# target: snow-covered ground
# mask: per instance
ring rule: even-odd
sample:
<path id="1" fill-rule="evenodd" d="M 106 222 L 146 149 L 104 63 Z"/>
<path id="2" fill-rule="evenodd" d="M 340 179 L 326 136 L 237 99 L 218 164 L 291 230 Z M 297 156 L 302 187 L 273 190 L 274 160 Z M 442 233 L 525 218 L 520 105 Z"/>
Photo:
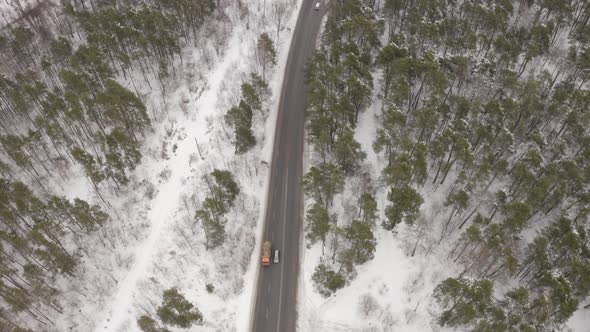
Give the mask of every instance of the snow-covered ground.
<path id="1" fill-rule="evenodd" d="M 207 81 L 202 91 L 190 91 L 189 84 L 179 86 L 168 101 L 173 108 L 167 121 L 184 138 L 168 145 L 176 144 L 176 151 L 159 168 L 168 170 L 168 178 L 157 187 L 159 192 L 151 203 L 146 219 L 148 225 L 147 236 L 138 243 L 130 257 L 133 261 L 128 270 L 123 272 L 114 293 L 107 301 L 95 331 L 136 331 L 135 319 L 146 311 L 152 314 L 163 289 L 177 286 L 203 313 L 206 323 L 191 330 L 244 331 L 248 330 L 251 299 L 257 266 L 255 238 L 259 229 L 266 193 L 266 176 L 271 155 L 272 141 L 282 75 L 297 11 L 292 15 L 281 34 L 278 50 L 278 65 L 269 81 L 273 94 L 269 103 L 270 115 L 265 119 L 259 116 L 256 129 L 258 146 L 242 157 L 235 157 L 229 136 L 223 132 L 223 115 L 239 95 L 239 86 L 251 70 L 253 46 L 262 29 L 273 30 L 263 26 L 248 30 L 244 21 L 236 22 L 224 53 L 209 73 L 203 74 Z M 201 177 L 215 168 L 230 169 L 236 176 L 241 188 L 241 194 L 226 227 L 228 238 L 221 248 L 208 252 L 204 250 L 203 236 L 199 226 L 195 226 L 195 233 L 181 234 L 191 220 L 184 220 L 191 211 L 187 212 L 183 200 L 194 194 L 202 200 L 205 187 Z M 211 295 L 205 289 L 209 282 L 216 288 Z M 188 113 L 183 114 L 177 105 L 183 104 Z M 203 159 L 197 154 L 197 140 Z M 186 239 L 195 236 L 201 241 Z M 199 61 L 197 50 L 194 63 Z"/>
<path id="2" fill-rule="evenodd" d="M 57 320 L 54 331 L 139 331 L 135 321 L 141 314 L 153 314 L 161 301 L 162 290 L 176 286 L 204 315 L 204 324 L 184 331 L 247 331 L 258 264 L 258 252 L 266 193 L 268 167 L 271 156 L 278 99 L 287 54 L 300 0 L 280 35 L 277 65 L 270 78 L 272 97 L 267 103 L 270 112 L 267 118 L 256 115 L 257 148 L 238 158 L 233 153 L 231 128 L 224 127 L 223 113 L 239 99 L 239 86 L 253 68 L 255 40 L 264 30 L 274 37 L 272 22 L 261 23 L 261 0 L 245 1 L 250 11 L 249 18 L 239 20 L 235 4 L 228 9 L 232 30 L 220 54 L 216 55 L 211 46 L 184 50 L 185 71 L 163 97 L 157 88 L 138 87 L 155 119 L 154 128 L 144 145 L 142 163 L 133 174 L 133 186 L 119 197 L 109 197 L 115 213 L 112 224 L 105 226 L 96 242 L 84 244 L 90 255 L 82 258 L 80 279 L 65 286 L 70 299 L 65 305 L 65 315 Z M 411 258 L 412 245 L 419 225 L 411 227 L 401 224 L 394 234 L 377 227 L 375 233 L 378 242 L 374 259 L 357 268 L 358 275 L 352 282 L 329 299 L 324 299 L 312 289 L 311 275 L 320 258 L 320 244 L 303 251 L 299 295 L 299 330 L 303 332 L 376 330 L 391 331 L 431 331 L 434 308 L 430 307 L 432 290 L 443 278 L 456 275 L 456 267 L 438 253 L 420 250 Z M 220 248 L 205 252 L 202 228 L 193 222 L 194 210 L 207 192 L 202 176 L 216 168 L 232 170 L 239 184 L 242 192 L 228 218 L 226 244 Z M 381 173 L 379 157 L 373 153 L 372 142 L 376 127 L 375 116 L 378 104 L 361 115 L 356 136 L 366 154 L 372 180 Z M 88 199 L 94 197 L 91 188 L 78 169 L 78 177 L 62 187 L 61 194 Z M 3 21 L 9 21 L 19 13 L 18 1 L 0 0 L 0 11 Z M 578 311 L 570 320 L 569 326 L 575 331 L 587 331 L 590 321 L 587 311 Z M 424 219 L 435 218 L 443 198 L 422 192 L 433 197 L 421 210 Z M 384 190 L 379 190 L 377 197 L 381 215 L 386 204 Z M 205 291 L 208 283 L 216 287 L 212 293 Z M 343 194 L 335 200 L 342 203 Z"/>
<path id="3" fill-rule="evenodd" d="M 175 219 L 179 219 L 179 209 L 181 205 L 181 194 L 190 195 L 193 189 L 194 181 L 186 181 L 200 171 L 206 171 L 207 167 L 199 169 L 202 165 L 212 166 L 223 160 L 232 160 L 231 149 L 217 150 L 215 156 L 208 154 L 205 160 L 196 159 L 191 164 L 191 157 L 194 157 L 196 145 L 192 137 L 208 146 L 211 142 L 207 134 L 208 130 L 206 119 L 223 110 L 218 108 L 217 97 L 223 80 L 227 77 L 230 66 L 242 57 L 238 36 L 235 34 L 229 43 L 230 47 L 226 55 L 206 77 L 210 77 L 204 92 L 197 98 L 190 98 L 186 108 L 195 112 L 194 121 L 178 118 L 178 130 L 183 132 L 184 139 L 178 141 L 176 151 L 164 165 L 169 171 L 168 177 L 158 188 L 158 193 L 152 202 L 146 218 L 150 222 L 147 236 L 133 251 L 132 257 L 134 261 L 126 275 L 117 285 L 117 290 L 113 296 L 104 319 L 96 329 L 116 330 L 125 324 L 133 315 L 130 309 L 140 288 L 138 283 L 147 276 L 156 274 L 157 265 L 176 260 L 175 256 L 189 256 L 193 250 L 198 252 L 197 248 L 188 248 L 175 244 L 179 240 L 175 225 Z M 207 298 L 204 287 L 208 278 L 213 283 L 215 278 L 205 271 L 202 275 L 207 278 L 194 278 L 199 275 L 199 270 L 215 271 L 214 253 L 192 253 L 202 257 L 196 265 L 189 261 L 185 270 L 173 285 L 180 282 L 191 291 L 189 295 L 200 303 Z M 202 303 L 202 307 L 219 307 L 211 303 Z M 178 92 L 172 99 L 180 102 Z M 180 110 L 176 109 L 175 115 L 180 115 Z M 219 159 L 212 162 L 209 158 Z M 182 262 L 177 267 L 182 269 Z M 178 90 L 184 90 L 183 86 Z"/>
<path id="4" fill-rule="evenodd" d="M 388 233 L 380 232 L 376 237 L 378 242 L 374 259 L 358 268 L 358 276 L 348 285 L 327 300 L 309 289 L 312 285 L 311 276 L 320 256 L 318 248 L 306 253 L 304 272 L 304 281 L 308 286 L 304 289 L 305 297 L 303 301 L 304 309 L 300 323 L 300 331 L 363 331 L 372 328 L 378 331 L 430 331 L 428 298 L 439 279 L 445 276 L 438 274 L 446 269 L 441 262 L 423 257 L 408 257 L 401 247 L 399 237 Z"/>
<path id="5" fill-rule="evenodd" d="M 116 196 L 103 192 L 110 205 L 112 221 L 102 229 L 99 237 L 82 244 L 88 255 L 81 257 L 78 279 L 61 281 L 68 302 L 64 304 L 64 315 L 55 319 L 56 326 L 50 331 L 140 331 L 135 322 L 140 315 L 153 315 L 161 302 L 163 290 L 175 287 L 204 314 L 204 323 L 184 331 L 248 331 L 252 296 L 258 266 L 257 251 L 267 189 L 267 177 L 281 84 L 292 33 L 301 0 L 297 1 L 290 15 L 282 24 L 283 28 L 276 44 L 276 28 L 269 13 L 271 4 L 267 3 L 266 20 L 261 20 L 263 9 L 256 0 L 242 1 L 246 9 L 233 1 L 227 1 L 225 27 L 209 28 L 218 21 L 212 21 L 199 46 L 183 49 L 183 63 L 176 66 L 178 74 L 163 93 L 156 81 L 151 88 L 142 83 L 120 80 L 131 90 L 137 89 L 145 102 L 152 119 L 153 131 L 148 134 L 142 148 L 143 161 L 131 175 L 131 185 Z M 273 95 L 263 105 L 269 110 L 265 115 L 254 113 L 254 129 L 258 145 L 243 156 L 235 156 L 232 142 L 233 130 L 224 123 L 223 116 L 228 109 L 239 101 L 241 83 L 249 79 L 249 72 L 258 71 L 254 55 L 257 37 L 263 32 L 268 32 L 277 47 L 277 65 L 266 75 Z M 203 176 L 216 168 L 230 170 L 240 187 L 241 192 L 227 218 L 225 243 L 217 249 L 206 251 L 201 225 L 194 222 L 194 213 L 208 192 Z M 72 169 L 71 180 L 55 189 L 62 195 L 97 200 L 81 169 Z M 5 15 L 14 5 L 2 0 L 0 8 Z M 227 38 L 220 48 L 215 44 L 225 32 Z M 215 287 L 211 293 L 206 290 L 208 283 Z"/>
<path id="6" fill-rule="evenodd" d="M 48 7 L 54 5 L 53 0 L 0 0 L 0 27 L 8 23 L 14 22 L 16 20 L 20 17 L 22 13 L 29 13 L 34 15 L 34 10 Z"/>
<path id="7" fill-rule="evenodd" d="M 302 250 L 302 270 L 299 282 L 298 323 L 300 332 L 328 331 L 393 331 L 400 332 L 461 331 L 440 327 L 435 320 L 439 312 L 432 296 L 434 288 L 444 279 L 458 276 L 464 268 L 447 257 L 458 234 L 451 235 L 451 239 L 438 243 L 441 225 L 447 220 L 450 212 L 444 205 L 449 190 L 445 186 L 452 185 L 452 171 L 444 186 L 416 188 L 425 200 L 420 210 L 420 216 L 413 226 L 409 226 L 404 223 L 397 225 L 394 233 L 385 230 L 379 225 L 373 229 L 377 244 L 373 259 L 363 265 L 357 266 L 353 280 L 329 298 L 322 297 L 314 288 L 312 278 L 316 266 L 331 256 L 329 244 L 325 248 L 327 254 L 322 257 L 321 242 Z M 380 71 L 375 74 L 373 104 L 361 115 L 354 135 L 367 155 L 363 168 L 369 174 L 373 185 L 377 185 L 386 161 L 374 153 L 373 144 L 379 124 L 377 115 L 381 113 L 381 102 L 378 96 Z M 348 178 L 344 193 L 335 196 L 333 208 L 329 209 L 341 218 L 346 215 L 346 200 L 351 201 L 358 197 L 358 178 Z M 579 308 L 566 325 L 573 332 L 590 332 L 590 311 L 582 308 L 587 302 L 579 304 Z M 387 188 L 376 188 L 376 198 L 379 210 L 378 225 L 384 218 L 383 211 L 388 204 L 386 197 Z M 306 146 L 304 171 L 321 161 L 314 159 L 313 147 Z M 568 45 L 560 39 L 556 46 L 557 52 L 567 49 Z M 307 207 L 312 200 L 307 198 Z M 413 253 L 417 239 L 417 250 Z"/>
<path id="8" fill-rule="evenodd" d="M 324 298 L 314 290 L 311 278 L 315 268 L 321 260 L 321 244 L 317 244 L 304 251 L 302 271 L 300 282 L 300 306 L 299 331 L 364 331 L 372 329 L 376 331 L 431 331 L 433 309 L 431 305 L 431 294 L 435 286 L 442 280 L 455 274 L 458 268 L 442 254 L 445 250 L 434 252 L 417 251 L 413 258 L 411 254 L 417 237 L 422 238 L 421 247 L 430 239 L 424 234 L 420 234 L 421 223 L 435 218 L 445 198 L 435 192 L 425 193 L 421 191 L 421 195 L 430 195 L 430 199 L 421 208 L 421 219 L 412 226 L 401 224 L 397 226 L 395 234 L 377 226 L 374 231 L 377 242 L 373 260 L 357 267 L 355 279 L 330 298 Z M 376 113 L 380 105 L 377 101 L 370 109 L 360 115 L 355 137 L 367 154 L 366 168 L 374 182 L 381 172 L 380 165 L 385 165 L 373 151 L 372 145 L 377 127 Z M 354 196 L 358 192 L 349 180 L 343 193 L 335 198 L 335 210 L 340 216 L 345 215 L 345 205 L 342 200 Z M 379 188 L 376 195 L 381 220 L 386 204 L 386 190 Z M 307 151 L 307 160 L 312 160 L 311 152 Z"/>
<path id="9" fill-rule="evenodd" d="M 573 332 L 584 332 L 590 330 L 590 314 L 588 309 L 581 308 L 575 312 L 573 316 L 568 320 L 567 325 Z M 590 304 L 588 303 L 584 303 L 580 307 Z"/>

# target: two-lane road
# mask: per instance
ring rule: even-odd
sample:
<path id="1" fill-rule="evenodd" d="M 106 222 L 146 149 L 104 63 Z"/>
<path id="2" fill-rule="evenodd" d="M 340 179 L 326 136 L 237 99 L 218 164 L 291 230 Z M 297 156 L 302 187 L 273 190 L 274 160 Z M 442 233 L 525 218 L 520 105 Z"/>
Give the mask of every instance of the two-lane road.
<path id="1" fill-rule="evenodd" d="M 281 252 L 279 265 L 273 263 L 268 267 L 261 267 L 257 283 L 256 301 L 252 321 L 252 332 L 294 332 L 296 328 L 296 301 L 299 270 L 300 237 L 302 230 L 302 209 L 303 205 L 301 188 L 302 170 L 302 158 L 304 138 L 304 111 L 307 89 L 305 82 L 305 64 L 315 48 L 316 41 L 322 18 L 326 10 L 325 5 L 326 1 L 321 1 L 320 10 L 315 10 L 316 0 L 303 0 L 291 43 L 285 71 L 279 106 L 269 187 L 269 192 L 264 226 L 263 241 L 268 240 L 272 241 L 272 255 L 277 248 Z"/>

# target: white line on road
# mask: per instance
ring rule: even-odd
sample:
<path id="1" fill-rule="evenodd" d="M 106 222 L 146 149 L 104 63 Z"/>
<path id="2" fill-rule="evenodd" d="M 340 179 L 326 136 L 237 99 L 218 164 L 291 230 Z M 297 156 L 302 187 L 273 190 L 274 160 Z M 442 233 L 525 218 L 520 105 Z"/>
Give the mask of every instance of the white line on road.
<path id="1" fill-rule="evenodd" d="M 269 313 L 268 306 L 266 309 L 265 316 L 266 320 L 268 320 Z"/>
<path id="2" fill-rule="evenodd" d="M 268 293 L 270 294 L 271 287 L 271 283 L 269 283 L 268 286 Z"/>
<path id="3" fill-rule="evenodd" d="M 286 248 L 285 244 L 286 232 L 286 220 L 287 216 L 286 214 L 286 210 L 288 187 L 288 167 L 286 173 L 286 179 L 284 199 L 284 209 L 283 216 L 284 214 L 283 223 L 283 237 L 282 241 L 283 251 L 283 257 L 286 257 Z M 283 264 L 281 264 L 280 284 L 279 295 L 279 306 L 278 310 L 277 329 L 280 332 L 281 311 L 282 305 L 282 300 L 283 280 L 284 268 L 285 264 L 285 260 L 283 258 Z"/>

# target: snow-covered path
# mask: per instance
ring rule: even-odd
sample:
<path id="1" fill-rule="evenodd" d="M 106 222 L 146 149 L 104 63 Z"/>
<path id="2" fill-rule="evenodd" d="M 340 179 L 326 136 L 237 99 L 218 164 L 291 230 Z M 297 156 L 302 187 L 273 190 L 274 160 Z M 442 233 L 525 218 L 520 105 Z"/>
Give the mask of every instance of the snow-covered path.
<path id="1" fill-rule="evenodd" d="M 134 296 L 138 283 L 142 277 L 145 277 L 153 261 L 160 249 L 159 245 L 161 239 L 166 237 L 175 212 L 179 207 L 184 180 L 191 175 L 191 168 L 189 162 L 190 155 L 196 151 L 193 139 L 186 139 L 178 142 L 177 153 L 171 156 L 167 163 L 172 172 L 169 179 L 157 188 L 158 193 L 152 204 L 148 217 L 150 228 L 147 238 L 134 249 L 134 262 L 124 279 L 118 283 L 117 289 L 105 307 L 108 308 L 95 328 L 95 331 L 122 331 L 130 319 L 134 320 L 138 317 L 131 317 Z M 234 34 L 229 42 L 229 46 L 220 62 L 214 68 L 212 72 L 207 75 L 210 79 L 204 92 L 196 102 L 191 104 L 191 109 L 196 110 L 197 115 L 194 121 L 184 120 L 182 124 L 188 137 L 205 137 L 199 141 L 207 141 L 206 135 L 207 127 L 205 118 L 216 109 L 217 93 L 224 78 L 232 63 L 238 60 L 241 55 L 240 49 L 241 45 L 238 34 Z"/>

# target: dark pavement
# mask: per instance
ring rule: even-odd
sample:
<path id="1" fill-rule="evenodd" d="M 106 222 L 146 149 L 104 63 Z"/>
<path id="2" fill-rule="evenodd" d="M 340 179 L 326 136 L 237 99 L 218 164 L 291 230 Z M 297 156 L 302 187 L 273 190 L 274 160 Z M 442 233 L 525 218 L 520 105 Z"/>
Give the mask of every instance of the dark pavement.
<path id="1" fill-rule="evenodd" d="M 306 62 L 314 49 L 322 18 L 326 10 L 326 1 L 321 1 L 320 10 L 314 10 L 317 0 L 303 0 L 294 32 L 285 70 L 277 121 L 267 207 L 262 241 L 268 240 L 272 242 L 272 259 L 276 249 L 280 250 L 280 264 L 273 263 L 268 267 L 260 267 L 257 284 L 255 308 L 253 312 L 252 325 L 252 332 L 292 332 L 296 331 L 297 309 L 297 291 L 300 266 L 299 256 L 303 217 L 303 206 L 301 186 L 302 174 L 302 157 L 304 138 L 304 110 L 307 92 L 304 70 Z"/>

